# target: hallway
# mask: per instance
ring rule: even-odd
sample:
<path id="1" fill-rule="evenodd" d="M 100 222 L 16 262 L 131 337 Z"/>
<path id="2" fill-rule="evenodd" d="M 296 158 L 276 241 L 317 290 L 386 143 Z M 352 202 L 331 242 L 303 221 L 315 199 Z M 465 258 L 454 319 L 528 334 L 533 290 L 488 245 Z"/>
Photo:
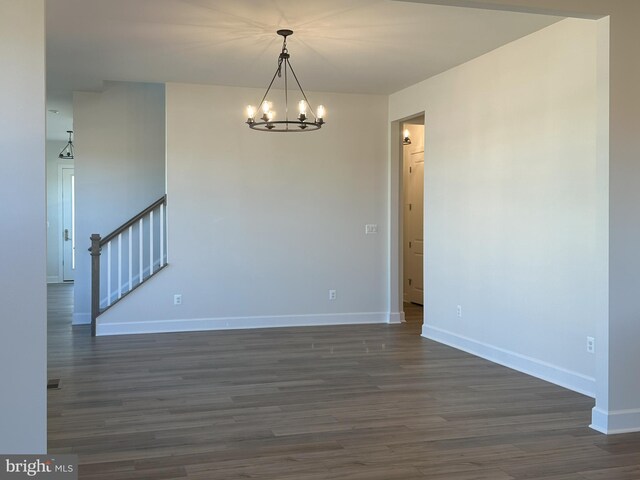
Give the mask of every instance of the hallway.
<path id="1" fill-rule="evenodd" d="M 636 479 L 640 477 L 640 434 L 606 437 L 588 429 L 592 399 L 419 337 L 421 307 L 407 306 L 408 323 L 400 325 L 365 325 L 223 331 L 90 338 L 88 326 L 71 327 L 72 285 L 49 285 L 49 378 L 61 378 L 61 389 L 49 391 L 49 452 L 80 454 L 80 479 L 276 479 L 485 480 L 541 479 L 554 480 Z"/>

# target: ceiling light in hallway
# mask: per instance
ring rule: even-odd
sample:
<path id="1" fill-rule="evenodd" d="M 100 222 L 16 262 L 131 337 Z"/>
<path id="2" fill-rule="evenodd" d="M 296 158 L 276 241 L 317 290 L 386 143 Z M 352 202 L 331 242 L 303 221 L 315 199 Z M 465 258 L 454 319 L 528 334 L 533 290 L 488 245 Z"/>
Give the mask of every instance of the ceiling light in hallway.
<path id="1" fill-rule="evenodd" d="M 68 135 L 69 133 L 69 138 L 68 142 L 62 150 L 59 155 L 59 158 L 70 159 L 74 159 L 74 149 L 72 141 L 72 137 L 73 131 L 67 131 Z"/>

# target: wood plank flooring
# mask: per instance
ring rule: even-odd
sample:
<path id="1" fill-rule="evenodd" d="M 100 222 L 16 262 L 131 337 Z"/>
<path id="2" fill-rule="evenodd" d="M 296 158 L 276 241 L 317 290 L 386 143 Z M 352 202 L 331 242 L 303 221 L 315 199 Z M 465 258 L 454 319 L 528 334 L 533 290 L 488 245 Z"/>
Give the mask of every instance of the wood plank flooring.
<path id="1" fill-rule="evenodd" d="M 415 480 L 640 480 L 640 433 L 607 437 L 587 428 L 594 400 L 419 337 L 422 308 L 408 305 L 406 324 L 267 329 L 91 338 L 88 327 L 70 327 L 72 285 L 49 286 L 49 378 L 61 378 L 61 389 L 49 391 L 49 452 L 80 454 L 80 479 L 117 479 Z"/>

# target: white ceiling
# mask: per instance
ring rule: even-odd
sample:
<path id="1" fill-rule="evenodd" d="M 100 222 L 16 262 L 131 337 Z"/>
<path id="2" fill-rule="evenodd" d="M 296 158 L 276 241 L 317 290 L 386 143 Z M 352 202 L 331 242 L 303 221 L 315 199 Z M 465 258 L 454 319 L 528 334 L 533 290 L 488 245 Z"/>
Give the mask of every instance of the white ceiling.
<path id="1" fill-rule="evenodd" d="M 180 82 L 265 87 L 275 70 L 282 39 L 274 33 L 279 28 L 291 28 L 296 32 L 289 40 L 291 62 L 306 90 L 388 94 L 437 74 L 558 21 L 558 17 L 429 5 L 391 0 L 109 0 L 47 0 L 47 69 L 49 98 L 60 103 L 55 108 L 62 112 L 72 90 L 100 90 L 103 81 Z"/>

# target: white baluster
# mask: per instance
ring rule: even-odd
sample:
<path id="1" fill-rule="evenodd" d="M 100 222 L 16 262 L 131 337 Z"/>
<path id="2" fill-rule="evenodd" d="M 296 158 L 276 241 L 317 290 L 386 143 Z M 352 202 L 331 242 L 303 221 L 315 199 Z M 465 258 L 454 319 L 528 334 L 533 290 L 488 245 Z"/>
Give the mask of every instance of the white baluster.
<path id="1" fill-rule="evenodd" d="M 118 234 L 118 275 L 117 292 L 117 296 L 119 300 L 122 296 L 122 234 Z"/>
<path id="2" fill-rule="evenodd" d="M 138 284 L 142 283 L 143 279 L 143 261 L 144 257 L 143 250 L 143 232 L 144 220 L 145 219 L 141 218 L 139 224 L 139 279 Z"/>
<path id="3" fill-rule="evenodd" d="M 150 276 L 153 275 L 154 267 L 153 245 L 154 241 L 153 223 L 153 211 L 151 211 L 149 215 L 149 221 L 150 225 L 149 229 L 150 233 L 150 242 L 149 249 L 150 249 L 149 253 L 150 267 L 149 272 Z"/>
<path id="4" fill-rule="evenodd" d="M 130 226 L 128 230 L 128 291 L 131 291 L 133 286 L 132 283 L 133 261 L 132 260 L 132 242 L 133 226 Z"/>
<path id="5" fill-rule="evenodd" d="M 160 267 L 165 266 L 164 255 L 164 224 L 165 220 L 164 215 L 164 206 L 162 203 L 160 206 L 159 220 L 160 224 Z"/>
<path id="6" fill-rule="evenodd" d="M 112 287 L 111 282 L 111 272 L 112 268 L 111 251 L 111 240 L 107 244 L 107 306 L 111 306 L 111 291 Z"/>

